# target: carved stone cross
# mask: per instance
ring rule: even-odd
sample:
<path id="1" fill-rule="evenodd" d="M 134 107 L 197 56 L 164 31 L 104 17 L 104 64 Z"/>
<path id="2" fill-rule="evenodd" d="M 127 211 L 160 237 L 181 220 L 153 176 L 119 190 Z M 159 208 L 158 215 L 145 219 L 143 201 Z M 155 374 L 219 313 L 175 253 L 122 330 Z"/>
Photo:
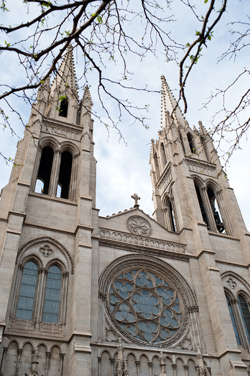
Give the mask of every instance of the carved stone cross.
<path id="1" fill-rule="evenodd" d="M 135 200 L 134 208 L 139 208 L 138 200 L 142 199 L 135 193 L 132 195 L 131 194 L 131 198 Z"/>

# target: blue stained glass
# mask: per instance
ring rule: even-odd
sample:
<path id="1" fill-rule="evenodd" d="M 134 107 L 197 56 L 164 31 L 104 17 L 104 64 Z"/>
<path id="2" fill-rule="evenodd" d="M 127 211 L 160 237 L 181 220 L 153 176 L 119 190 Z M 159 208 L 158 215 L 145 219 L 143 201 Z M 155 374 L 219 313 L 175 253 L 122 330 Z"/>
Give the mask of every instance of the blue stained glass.
<path id="1" fill-rule="evenodd" d="M 119 298 L 114 295 L 111 295 L 110 298 L 110 302 L 111 304 L 115 304 L 115 303 L 119 302 Z"/>
<path id="2" fill-rule="evenodd" d="M 112 286 L 109 291 L 109 308 L 111 313 L 121 328 L 130 335 L 138 340 L 150 343 L 158 343 L 166 340 L 175 334 L 181 323 L 182 319 L 182 314 L 178 298 L 175 290 L 161 277 L 143 268 L 144 269 L 135 269 L 128 272 L 123 272 L 114 279 Z"/>
<path id="3" fill-rule="evenodd" d="M 36 290 L 37 281 L 38 273 L 38 268 L 36 264 L 32 261 L 25 263 L 22 277 L 21 284 L 18 301 L 16 313 L 16 318 L 21 319 L 27 320 L 31 320 L 33 315 L 34 302 Z"/>
<path id="4" fill-rule="evenodd" d="M 136 334 L 136 327 L 134 326 L 129 326 L 128 325 L 127 330 L 131 335 L 135 336 Z"/>
<path id="5" fill-rule="evenodd" d="M 163 282 L 163 280 L 156 276 L 155 279 L 156 286 L 157 285 L 161 285 Z"/>
<path id="6" fill-rule="evenodd" d="M 45 297 L 43 311 L 43 322 L 56 323 L 58 322 L 58 318 L 60 307 L 61 290 L 61 286 L 62 272 L 58 266 L 55 265 L 50 267 L 48 271 L 47 278 Z"/>
<path id="7" fill-rule="evenodd" d="M 128 279 L 132 281 L 132 274 L 130 271 L 129 273 L 125 273 L 125 277 Z"/>
<path id="8" fill-rule="evenodd" d="M 162 339 L 167 339 L 170 335 L 171 334 L 167 331 L 163 329 L 160 331 L 160 335 Z"/>
<path id="9" fill-rule="evenodd" d="M 171 307 L 175 312 L 180 313 L 180 306 L 177 304 L 172 305 Z"/>
<path id="10" fill-rule="evenodd" d="M 231 320 L 233 325 L 234 332 L 236 337 L 237 343 L 239 345 L 241 345 L 241 342 L 238 331 L 235 320 L 234 314 L 232 308 L 231 302 L 228 296 L 226 294 L 226 299 L 228 306 L 229 311 Z"/>

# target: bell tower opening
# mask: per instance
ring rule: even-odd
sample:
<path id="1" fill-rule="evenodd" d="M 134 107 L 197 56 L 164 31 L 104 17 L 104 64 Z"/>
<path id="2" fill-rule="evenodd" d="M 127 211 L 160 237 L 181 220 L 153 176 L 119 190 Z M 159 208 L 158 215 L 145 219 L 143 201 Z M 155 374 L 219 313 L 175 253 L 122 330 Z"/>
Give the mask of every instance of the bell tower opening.
<path id="1" fill-rule="evenodd" d="M 35 191 L 37 193 L 48 194 L 50 181 L 52 166 L 54 154 L 54 152 L 52 148 L 48 146 L 47 146 L 43 148 L 37 178 L 36 182 Z"/>
<path id="2" fill-rule="evenodd" d="M 66 97 L 62 99 L 60 104 L 59 115 L 59 116 L 66 117 L 67 117 L 68 111 L 68 101 L 67 97 Z"/>
<path id="3" fill-rule="evenodd" d="M 224 233 L 225 231 L 225 230 L 221 217 L 219 209 L 215 195 L 213 191 L 209 186 L 207 189 L 207 193 L 214 218 L 217 230 L 221 233 Z"/>
<path id="4" fill-rule="evenodd" d="M 67 151 L 62 152 L 60 168 L 58 184 L 57 189 L 57 197 L 68 199 L 69 197 L 70 182 L 71 178 L 72 162 L 72 154 Z"/>
<path id="5" fill-rule="evenodd" d="M 191 133 L 187 133 L 187 136 L 190 149 L 191 153 L 196 153 L 195 145 L 194 143 L 194 139 Z"/>

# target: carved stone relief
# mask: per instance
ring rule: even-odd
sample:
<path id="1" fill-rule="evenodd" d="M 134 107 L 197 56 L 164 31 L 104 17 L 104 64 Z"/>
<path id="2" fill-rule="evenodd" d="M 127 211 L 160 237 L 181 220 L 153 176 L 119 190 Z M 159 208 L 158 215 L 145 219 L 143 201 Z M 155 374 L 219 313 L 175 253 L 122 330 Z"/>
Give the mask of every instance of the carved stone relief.
<path id="1" fill-rule="evenodd" d="M 127 227 L 130 232 L 137 235 L 150 236 L 152 230 L 151 227 L 150 223 L 144 218 L 139 216 L 132 216 L 128 219 L 127 223 Z"/>
<path id="2" fill-rule="evenodd" d="M 39 251 L 40 251 L 40 254 L 41 252 L 43 256 L 47 258 L 48 257 L 52 255 L 53 254 L 53 250 L 51 249 L 49 245 L 45 245 L 41 247 Z"/>

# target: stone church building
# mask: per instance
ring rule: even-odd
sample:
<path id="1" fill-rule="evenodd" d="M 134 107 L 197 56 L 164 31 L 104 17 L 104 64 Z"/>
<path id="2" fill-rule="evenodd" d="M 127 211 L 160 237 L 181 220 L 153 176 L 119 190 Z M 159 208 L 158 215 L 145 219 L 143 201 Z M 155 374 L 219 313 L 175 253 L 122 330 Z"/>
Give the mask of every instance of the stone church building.
<path id="1" fill-rule="evenodd" d="M 91 99 L 89 89 L 85 89 L 83 97 L 79 102 L 72 52 L 69 50 L 52 85 L 47 80 L 39 91 L 23 138 L 18 144 L 15 162 L 8 185 L 2 189 L 0 204 L 0 376 L 36 375 L 41 376 L 178 376 L 246 376 L 250 374 L 250 234 L 246 228 L 234 193 L 226 178 L 211 139 L 200 122 L 199 129 L 191 129 L 182 114 L 163 76 L 162 78 L 162 124 L 157 141 L 152 141 L 150 157 L 154 210 L 152 219 L 139 206 L 138 196 L 134 195 L 134 208 L 105 217 L 100 216 L 95 200 L 96 190 L 96 161 L 94 155 L 93 121 L 91 117 Z"/>

